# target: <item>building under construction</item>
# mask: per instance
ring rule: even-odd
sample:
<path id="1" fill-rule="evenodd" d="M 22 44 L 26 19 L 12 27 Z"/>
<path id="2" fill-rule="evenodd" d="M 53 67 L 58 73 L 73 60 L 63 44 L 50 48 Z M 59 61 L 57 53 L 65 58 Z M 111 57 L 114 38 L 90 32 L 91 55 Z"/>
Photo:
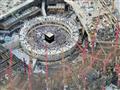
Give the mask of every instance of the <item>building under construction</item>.
<path id="1" fill-rule="evenodd" d="M 119 0 L 0 0 L 0 90 L 120 90 L 120 25 L 120 10 L 119 6 L 120 2 Z"/>

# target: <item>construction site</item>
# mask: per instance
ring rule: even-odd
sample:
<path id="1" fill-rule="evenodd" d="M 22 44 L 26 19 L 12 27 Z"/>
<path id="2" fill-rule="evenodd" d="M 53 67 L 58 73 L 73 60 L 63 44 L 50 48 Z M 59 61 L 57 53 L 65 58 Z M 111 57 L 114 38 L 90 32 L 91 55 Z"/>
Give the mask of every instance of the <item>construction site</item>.
<path id="1" fill-rule="evenodd" d="M 120 90 L 120 6 L 120 0 L 0 0 L 0 90 Z"/>

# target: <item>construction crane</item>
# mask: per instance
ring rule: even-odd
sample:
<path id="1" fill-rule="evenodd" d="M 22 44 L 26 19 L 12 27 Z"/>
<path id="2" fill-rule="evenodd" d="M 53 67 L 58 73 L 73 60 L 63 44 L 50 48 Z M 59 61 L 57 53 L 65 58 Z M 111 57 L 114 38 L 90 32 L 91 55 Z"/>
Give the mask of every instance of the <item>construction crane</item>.
<path id="1" fill-rule="evenodd" d="M 64 56 L 65 58 L 64 54 L 64 50 L 62 48 L 62 53 L 61 57 L 62 55 L 62 60 L 61 61 L 63 74 L 63 78 L 64 90 L 66 90 L 67 86 L 67 82 L 66 77 L 65 68 L 66 64 L 65 66 L 65 61 Z"/>
<path id="2" fill-rule="evenodd" d="M 86 26 L 87 22 L 86 21 L 87 17 L 83 9 L 82 10 L 80 6 L 76 1 L 70 0 L 63 0 L 70 5 L 70 7 L 71 5 L 73 9 L 78 17 L 78 18 L 81 22 L 88 35 L 88 37 L 90 37 L 88 33 L 89 33 L 88 30 L 88 28 Z M 89 39 L 90 41 L 90 38 Z"/>
<path id="3" fill-rule="evenodd" d="M 90 24 L 94 21 L 92 21 L 93 17 L 96 17 L 100 14 L 102 14 L 98 11 L 100 10 L 95 10 L 90 13 L 89 12 L 87 13 L 85 9 L 81 8 L 83 6 L 80 4 L 83 4 L 83 2 L 79 0 L 74 0 L 76 1 L 70 0 L 63 0 L 70 5 L 70 7 L 71 5 L 73 9 L 78 17 L 78 18 L 81 22 L 81 24 L 82 24 L 85 31 L 86 31 L 88 35 L 88 39 L 91 43 L 92 40 L 90 39 L 95 35 L 96 35 L 94 31 L 91 30 L 94 29 L 92 30 L 96 29 L 96 26 L 94 26 L 94 27 Z M 94 7 L 93 8 L 97 9 L 99 8 L 95 6 L 97 5 L 93 5 Z M 99 2 L 97 0 L 97 2 L 95 4 Z M 87 26 L 91 25 L 90 27 Z M 101 7 L 100 4 L 99 6 Z"/>
<path id="4" fill-rule="evenodd" d="M 86 1 L 82 0 L 63 0 L 70 5 L 72 7 L 76 14 L 79 20 L 83 26 L 83 30 L 87 33 L 88 37 L 88 42 L 89 40 L 91 48 L 93 46 L 95 46 L 91 43 L 94 41 L 94 45 L 96 41 L 97 31 L 99 30 L 96 30 L 100 27 L 98 27 L 99 23 L 99 16 L 103 16 L 107 15 L 107 19 L 106 20 L 108 19 L 110 23 L 108 24 L 111 28 L 110 24 L 111 25 L 116 23 L 116 18 L 113 16 L 111 11 L 110 11 L 108 6 L 107 5 L 105 6 L 103 2 L 103 0 L 90 0 Z"/>

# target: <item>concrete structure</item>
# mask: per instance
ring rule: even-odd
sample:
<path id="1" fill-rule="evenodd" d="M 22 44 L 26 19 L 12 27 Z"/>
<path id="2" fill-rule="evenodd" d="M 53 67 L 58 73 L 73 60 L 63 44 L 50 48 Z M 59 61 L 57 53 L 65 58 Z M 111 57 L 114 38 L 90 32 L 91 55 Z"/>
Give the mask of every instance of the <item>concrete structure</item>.
<path id="1" fill-rule="evenodd" d="M 19 9 L 24 6 L 28 5 L 30 3 L 34 1 L 32 0 L 22 0 L 24 1 L 20 0 L 9 0 L 11 1 L 7 0 L 1 0 L 0 3 L 1 4 L 0 7 L 1 5 L 0 10 L 1 8 L 0 13 L 0 19 L 7 16 L 8 15 Z"/>
<path id="2" fill-rule="evenodd" d="M 59 3 L 61 4 L 52 5 L 48 5 L 48 8 L 47 6 L 48 13 L 64 13 L 65 9 L 65 4 L 63 3 Z"/>
<path id="3" fill-rule="evenodd" d="M 5 3 L 0 3 L 0 63 L 0 89 L 6 86 L 11 86 L 13 88 L 10 90 L 29 90 L 27 89 L 36 90 L 44 90 L 48 89 L 53 90 L 99 90 L 120 90 L 120 68 L 119 70 L 120 64 L 120 19 L 119 6 L 117 5 L 119 0 L 58 0 L 0 0 Z M 4 84 L 6 83 L 5 77 L 9 83 L 8 76 L 4 74 L 6 74 L 5 69 L 12 67 L 14 73 L 11 73 L 18 77 L 12 77 L 12 82 L 8 85 L 8 83 Z M 24 64 L 20 64 L 22 60 Z"/>
<path id="4" fill-rule="evenodd" d="M 77 27 L 72 24 L 72 23 L 76 23 L 70 21 L 65 18 L 56 17 L 52 16 L 49 16 L 45 17 L 39 17 L 26 23 L 22 29 L 21 28 L 20 35 L 20 41 L 22 48 L 23 46 L 24 51 L 28 53 L 29 55 L 33 55 L 35 57 L 40 59 L 41 60 L 45 60 L 45 58 L 46 52 L 48 55 L 48 60 L 51 61 L 58 60 L 62 58 L 62 53 L 65 53 L 65 57 L 69 55 L 74 49 L 77 42 L 79 38 L 79 31 Z M 55 39 L 54 43 L 46 43 L 44 39 L 44 33 L 49 33 L 46 35 L 50 37 L 49 38 L 54 34 L 54 39 Z M 34 33 L 36 34 L 33 34 Z M 46 50 L 47 48 L 47 51 Z"/>

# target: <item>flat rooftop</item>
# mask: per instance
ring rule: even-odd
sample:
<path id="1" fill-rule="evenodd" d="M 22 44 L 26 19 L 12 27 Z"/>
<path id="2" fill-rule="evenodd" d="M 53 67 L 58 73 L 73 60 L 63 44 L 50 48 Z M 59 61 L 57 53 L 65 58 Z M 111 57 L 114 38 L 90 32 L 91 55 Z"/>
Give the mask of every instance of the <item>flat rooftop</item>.
<path id="1" fill-rule="evenodd" d="M 0 19 L 1 19 L 6 16 L 19 9 L 24 6 L 25 6 L 30 3 L 34 1 L 35 0 L 0 0 Z"/>

